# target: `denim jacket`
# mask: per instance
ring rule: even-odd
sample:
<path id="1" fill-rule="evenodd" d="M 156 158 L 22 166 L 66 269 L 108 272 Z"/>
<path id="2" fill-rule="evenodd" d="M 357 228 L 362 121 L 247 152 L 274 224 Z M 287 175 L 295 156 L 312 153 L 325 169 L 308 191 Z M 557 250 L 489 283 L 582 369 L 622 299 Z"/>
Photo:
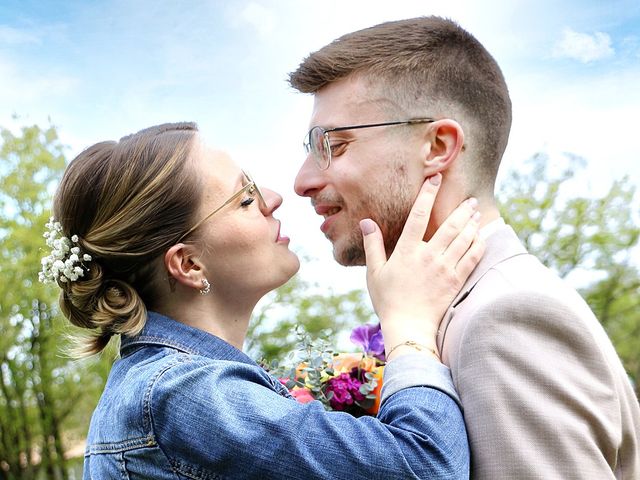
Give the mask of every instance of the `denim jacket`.
<path id="1" fill-rule="evenodd" d="M 324 479 L 450 479 L 469 478 L 469 454 L 466 433 L 448 369 L 442 365 L 419 356 L 420 364 L 407 355 L 390 362 L 385 369 L 385 393 L 378 417 L 355 418 L 343 412 L 327 412 L 317 400 L 303 405 L 291 398 L 285 387 L 242 352 L 219 338 L 151 311 L 143 331 L 136 337 L 122 337 L 121 358 L 114 363 L 102 396 L 92 417 L 88 435 L 83 478 L 96 480 L 115 479 Z M 406 369 L 410 370 L 411 381 L 406 381 Z"/>

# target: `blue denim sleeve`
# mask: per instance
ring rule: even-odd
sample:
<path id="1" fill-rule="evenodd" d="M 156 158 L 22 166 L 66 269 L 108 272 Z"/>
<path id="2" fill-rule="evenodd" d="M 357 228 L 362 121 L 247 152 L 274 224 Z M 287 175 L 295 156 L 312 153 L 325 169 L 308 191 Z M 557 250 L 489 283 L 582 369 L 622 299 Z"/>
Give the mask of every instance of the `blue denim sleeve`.
<path id="1" fill-rule="evenodd" d="M 440 390 L 450 396 L 458 405 L 462 410 L 462 406 L 452 380 L 450 370 L 447 366 L 437 361 L 422 354 L 406 354 L 395 359 L 387 364 L 384 371 L 384 378 L 381 396 L 381 402 L 383 403 L 393 394 L 403 389 L 416 386 L 426 386 Z"/>
<path id="2" fill-rule="evenodd" d="M 258 367 L 234 362 L 200 360 L 188 358 L 167 370 L 155 381 L 149 395 L 153 433 L 175 471 L 190 478 L 261 479 L 381 479 L 467 479 L 469 474 L 469 449 L 461 412 L 456 402 L 442 390 L 418 386 L 401 389 L 388 396 L 381 408 L 378 418 L 368 417 L 355 418 L 343 412 L 326 412 L 320 402 L 301 404 L 274 391 L 271 377 Z"/>

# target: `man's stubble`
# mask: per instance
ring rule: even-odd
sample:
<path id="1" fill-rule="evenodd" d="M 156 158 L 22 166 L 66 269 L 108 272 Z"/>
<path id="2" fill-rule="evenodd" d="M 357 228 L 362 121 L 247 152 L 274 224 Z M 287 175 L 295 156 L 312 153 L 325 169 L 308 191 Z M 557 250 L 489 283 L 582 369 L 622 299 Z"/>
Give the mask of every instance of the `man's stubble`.
<path id="1" fill-rule="evenodd" d="M 358 211 L 362 213 L 361 218 L 356 219 L 349 232 L 345 247 L 340 249 L 334 244 L 334 257 L 339 264 L 346 266 L 365 265 L 365 255 L 362 236 L 358 223 L 362 218 L 370 218 L 376 222 L 380 228 L 383 235 L 387 258 L 391 255 L 396 245 L 412 206 L 414 200 L 414 196 L 409 187 L 407 174 L 404 161 L 400 159 L 389 168 L 389 173 L 379 185 L 371 185 L 361 203 L 364 207 Z"/>

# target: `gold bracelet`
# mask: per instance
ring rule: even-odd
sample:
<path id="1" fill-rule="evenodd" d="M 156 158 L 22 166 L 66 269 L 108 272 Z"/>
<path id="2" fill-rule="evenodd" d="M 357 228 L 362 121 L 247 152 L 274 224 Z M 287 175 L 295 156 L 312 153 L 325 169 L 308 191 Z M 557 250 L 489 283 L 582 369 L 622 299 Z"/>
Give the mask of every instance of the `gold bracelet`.
<path id="1" fill-rule="evenodd" d="M 407 346 L 415 349 L 419 351 L 427 350 L 431 353 L 441 362 L 440 356 L 436 350 L 430 347 L 423 345 L 411 340 L 407 340 L 394 346 L 386 355 L 387 358 L 398 348 L 402 346 Z"/>

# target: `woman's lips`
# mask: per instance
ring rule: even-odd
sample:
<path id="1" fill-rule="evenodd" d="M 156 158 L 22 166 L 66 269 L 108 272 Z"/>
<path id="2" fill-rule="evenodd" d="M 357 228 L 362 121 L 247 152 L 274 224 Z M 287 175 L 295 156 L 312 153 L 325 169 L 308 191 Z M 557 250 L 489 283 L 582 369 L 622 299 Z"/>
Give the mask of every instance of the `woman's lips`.
<path id="1" fill-rule="evenodd" d="M 289 237 L 285 236 L 281 236 L 280 232 L 281 228 L 281 223 L 282 222 L 278 221 L 278 228 L 276 242 L 279 243 L 287 243 L 290 241 Z"/>

